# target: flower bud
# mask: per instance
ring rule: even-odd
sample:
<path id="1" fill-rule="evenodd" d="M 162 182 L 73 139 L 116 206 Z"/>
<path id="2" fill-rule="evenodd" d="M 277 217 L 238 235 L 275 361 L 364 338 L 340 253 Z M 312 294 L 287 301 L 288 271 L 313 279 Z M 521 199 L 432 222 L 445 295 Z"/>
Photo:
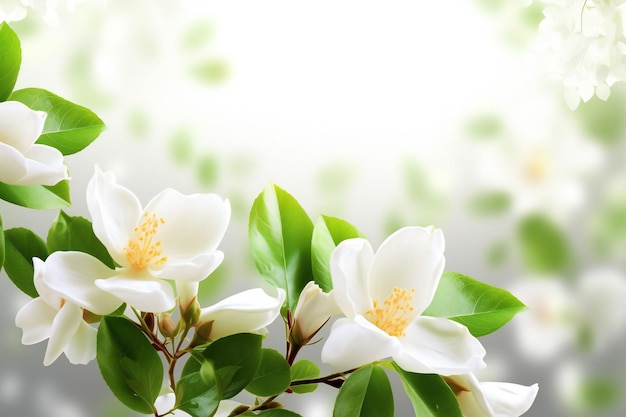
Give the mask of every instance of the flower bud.
<path id="1" fill-rule="evenodd" d="M 159 330 L 164 337 L 170 338 L 174 337 L 178 332 L 178 327 L 171 318 L 171 316 L 167 313 L 162 313 L 159 318 L 158 323 Z"/>
<path id="2" fill-rule="evenodd" d="M 200 318 L 201 308 L 195 296 L 188 305 L 184 307 L 181 304 L 181 315 L 183 320 L 188 328 L 194 327 Z"/>
<path id="3" fill-rule="evenodd" d="M 213 324 L 213 320 L 205 322 L 198 323 L 195 327 L 195 332 L 192 341 L 189 346 L 191 348 L 207 343 L 211 341 L 211 335 Z"/>
<path id="4" fill-rule="evenodd" d="M 332 293 L 324 293 L 316 283 L 310 281 L 304 288 L 301 293 L 293 317 L 293 326 L 290 331 L 290 342 L 296 345 L 301 346 L 307 344 L 332 316 L 340 311 Z"/>

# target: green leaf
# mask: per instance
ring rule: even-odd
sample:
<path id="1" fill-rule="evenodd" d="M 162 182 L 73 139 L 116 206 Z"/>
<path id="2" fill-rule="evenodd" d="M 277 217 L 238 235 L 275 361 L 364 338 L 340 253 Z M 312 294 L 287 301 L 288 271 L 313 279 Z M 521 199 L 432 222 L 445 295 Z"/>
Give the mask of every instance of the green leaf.
<path id="1" fill-rule="evenodd" d="M 423 315 L 448 318 L 465 325 L 474 337 L 482 336 L 493 332 L 503 326 L 516 314 L 525 309 L 525 305 L 515 297 L 507 291 L 481 282 L 458 273 L 446 272 L 442 277 L 431 304 L 423 313 Z"/>
<path id="2" fill-rule="evenodd" d="M 106 126 L 97 115 L 90 110 L 66 100 L 46 90 L 34 88 L 29 88 L 16 91 L 11 94 L 10 99 L 22 102 L 34 110 L 45 111 L 47 115 L 42 134 L 36 143 L 52 146 L 57 149 L 64 155 L 69 155 L 82 150 L 97 138 Z"/>
<path id="3" fill-rule="evenodd" d="M 320 375 L 320 370 L 316 363 L 309 360 L 299 360 L 291 366 L 291 381 L 301 380 L 318 378 Z M 318 385 L 319 384 L 308 384 L 304 385 L 291 385 L 290 389 L 295 393 L 301 394 L 315 391 Z"/>
<path id="4" fill-rule="evenodd" d="M 249 225 L 249 239 L 253 258 L 258 269 L 262 276 L 271 284 L 286 291 L 287 307 L 294 312 L 300 292 L 312 278 L 311 261 L 311 241 L 313 229 L 313 225 L 309 217 L 296 200 L 289 194 L 277 186 L 271 184 L 256 198 L 251 209 Z"/>
<path id="5" fill-rule="evenodd" d="M 315 281 L 323 291 L 328 292 L 332 289 L 332 281 L 330 271 L 330 257 L 336 246 L 344 240 L 351 238 L 363 237 L 356 227 L 345 221 L 337 218 L 325 216 L 320 216 L 314 227 L 312 237 L 312 268 Z"/>
<path id="6" fill-rule="evenodd" d="M 425 417 L 462 417 L 462 415 L 457 399 L 454 393 L 441 376 L 434 374 L 423 374 L 413 373 L 405 371 L 393 362 L 389 368 L 396 371 L 399 375 L 403 386 L 407 394 L 413 405 L 416 416 Z"/>
<path id="7" fill-rule="evenodd" d="M 199 357 L 195 356 L 187 361 L 182 372 L 183 376 L 195 373 L 201 372 L 202 362 L 206 361 L 212 364 L 221 392 L 221 399 L 228 399 L 239 393 L 246 387 L 256 374 L 262 355 L 262 336 L 254 334 L 241 333 L 221 338 L 212 343 L 201 352 Z"/>
<path id="8" fill-rule="evenodd" d="M 47 244 L 50 251 L 80 251 L 91 255 L 98 259 L 110 268 L 115 269 L 115 263 L 102 243 L 95 235 L 90 221 L 82 217 L 69 216 L 61 210 L 55 222 L 50 227 L 47 238 Z"/>
<path id="9" fill-rule="evenodd" d="M 69 181 L 64 180 L 53 186 L 47 186 L 35 185 L 29 186 L 9 185 L 0 182 L 0 199 L 21 206 L 33 209 L 56 209 L 70 206 L 71 202 L 70 196 Z"/>
<path id="10" fill-rule="evenodd" d="M 240 415 L 243 417 L 246 416 L 253 416 L 276 417 L 302 417 L 301 415 L 289 410 L 283 409 L 269 409 L 267 410 L 263 410 L 257 413 L 249 411 Z"/>
<path id="11" fill-rule="evenodd" d="M 220 400 L 220 394 L 219 385 L 213 368 L 209 362 L 203 362 L 202 371 L 191 373 L 181 377 L 176 386 L 176 408 L 183 410 L 193 417 L 203 417 L 212 416 L 218 408 Z"/>
<path id="12" fill-rule="evenodd" d="M 278 352 L 272 349 L 263 349 L 261 361 L 256 374 L 246 388 L 246 390 L 258 396 L 269 396 L 281 393 L 287 389 L 291 381 L 290 367 L 284 357 Z"/>
<path id="13" fill-rule="evenodd" d="M 4 22 L 0 24 L 0 103 L 8 99 L 15 85 L 18 75 L 21 63 L 21 50 L 20 41 L 18 37 L 8 24 Z"/>
<path id="14" fill-rule="evenodd" d="M 372 365 L 368 365 L 356 371 L 346 379 L 337 396 L 333 412 L 333 417 L 394 417 L 394 406 L 393 395 L 389 381 L 385 372 L 382 368 Z"/>
<path id="15" fill-rule="evenodd" d="M 511 199 L 508 193 L 504 191 L 494 190 L 490 191 L 480 192 L 472 196 L 469 201 L 469 206 L 473 213 L 480 215 L 492 216 L 505 213 L 511 207 Z"/>
<path id="16" fill-rule="evenodd" d="M 34 277 L 33 256 L 44 260 L 48 257 L 48 252 L 45 244 L 40 237 L 30 230 L 23 228 L 15 228 L 4 231 L 5 245 L 5 262 L 4 267 L 7 274 L 14 284 L 21 290 L 28 295 L 34 298 L 38 296 L 38 292 L 35 288 L 33 280 Z"/>
<path id="17" fill-rule="evenodd" d="M 0 216 L 0 270 L 1 270 L 4 264 L 5 254 L 5 239 L 4 232 L 2 224 L 2 219 Z"/>
<path id="18" fill-rule="evenodd" d="M 526 267 L 534 272 L 548 274 L 562 272 L 568 265 L 571 259 L 570 246 L 566 236 L 559 227 L 546 217 L 540 214 L 530 215 L 520 221 L 518 228 L 518 240 L 521 251 L 522 259 Z"/>
<path id="19" fill-rule="evenodd" d="M 103 378 L 116 397 L 129 408 L 140 413 L 151 414 L 155 412 L 153 405 L 160 392 L 164 374 L 163 365 L 156 351 L 140 329 L 135 326 L 130 320 L 120 317 L 106 316 L 102 318 L 98 328 L 97 341 L 97 361 Z"/>

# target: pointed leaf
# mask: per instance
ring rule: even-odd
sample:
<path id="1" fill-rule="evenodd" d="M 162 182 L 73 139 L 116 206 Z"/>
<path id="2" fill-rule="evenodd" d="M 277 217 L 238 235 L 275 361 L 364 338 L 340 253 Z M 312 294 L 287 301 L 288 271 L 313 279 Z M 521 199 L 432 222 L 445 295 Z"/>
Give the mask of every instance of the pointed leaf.
<path id="1" fill-rule="evenodd" d="M 492 286 L 458 273 L 446 272 L 442 277 L 432 302 L 423 314 L 429 316 L 449 318 L 466 326 L 472 334 L 477 337 L 491 333 L 498 329 L 512 319 L 514 315 L 525 309 L 525 305 L 508 291 Z"/>
<path id="2" fill-rule="evenodd" d="M 6 22 L 0 23 L 0 102 L 5 101 L 10 95 L 15 85 L 18 75 L 21 63 L 21 48 L 19 38 Z"/>
<path id="3" fill-rule="evenodd" d="M 4 264 L 5 254 L 5 239 L 4 232 L 2 224 L 2 219 L 0 216 L 0 270 L 1 270 Z"/>
<path id="4" fill-rule="evenodd" d="M 276 417 L 302 417 L 301 415 L 289 410 L 283 409 L 270 409 L 266 410 L 263 410 L 257 413 L 249 411 L 240 415 L 243 417 L 246 416 L 253 416 Z"/>
<path id="5" fill-rule="evenodd" d="M 164 377 L 163 366 L 157 352 L 139 328 L 129 320 L 122 317 L 106 316 L 102 318 L 98 328 L 97 341 L 97 361 L 103 378 L 116 397 L 129 408 L 140 413 L 149 414 L 155 413 L 154 403 L 159 394 Z"/>
<path id="6" fill-rule="evenodd" d="M 341 388 L 337 396 L 333 412 L 333 417 L 394 417 L 394 406 L 393 395 L 389 381 L 385 372 L 382 368 L 372 365 L 368 365 L 356 371 L 349 376 Z"/>
<path id="7" fill-rule="evenodd" d="M 278 352 L 272 349 L 263 349 L 261 361 L 256 374 L 246 388 L 246 390 L 258 396 L 269 396 L 279 394 L 287 389 L 291 381 L 290 367 L 284 357 Z"/>
<path id="8" fill-rule="evenodd" d="M 7 274 L 14 284 L 21 290 L 28 295 L 34 298 L 38 296 L 38 292 L 35 288 L 33 280 L 34 277 L 33 256 L 44 260 L 48 257 L 48 252 L 45 244 L 41 238 L 33 232 L 24 228 L 15 228 L 4 231 L 5 245 L 5 262 L 4 267 Z"/>
<path id="9" fill-rule="evenodd" d="M 66 100 L 46 90 L 34 88 L 29 88 L 16 91 L 11 94 L 10 99 L 24 103 L 33 110 L 45 111 L 47 115 L 42 134 L 36 143 L 52 146 L 57 149 L 64 155 L 70 155 L 83 149 L 96 139 L 105 128 L 103 121 L 94 113 L 90 110 Z"/>
<path id="10" fill-rule="evenodd" d="M 291 368 L 291 382 L 299 380 L 308 380 L 320 377 L 320 368 L 314 362 L 304 359 L 305 360 L 300 360 L 293 364 Z M 291 385 L 290 389 L 295 393 L 301 394 L 315 391 L 318 385 L 319 384 L 306 384 L 302 385 Z"/>
<path id="11" fill-rule="evenodd" d="M 294 311 L 300 293 L 306 284 L 312 279 L 311 260 L 311 242 L 313 227 L 311 220 L 296 200 L 289 194 L 275 185 L 269 185 L 255 200 L 250 214 L 249 229 L 249 239 L 253 258 L 258 269 L 262 276 L 271 284 L 286 291 L 287 307 Z"/>
<path id="12" fill-rule="evenodd" d="M 326 293 L 332 290 L 332 281 L 330 273 L 330 257 L 336 246 L 344 240 L 351 238 L 363 237 L 356 227 L 345 221 L 337 218 L 326 216 L 321 216 L 315 224 L 312 237 L 312 265 L 314 280 Z"/>
<path id="13" fill-rule="evenodd" d="M 203 417 L 212 416 L 218 408 L 220 400 L 220 394 L 219 385 L 215 375 L 215 371 L 209 362 L 204 362 L 202 368 L 202 372 L 194 372 L 181 377 L 176 386 L 176 408 L 184 411 L 194 417 Z"/>
<path id="14" fill-rule="evenodd" d="M 53 186 L 47 186 L 35 185 L 29 186 L 9 185 L 0 182 L 0 199 L 24 207 L 43 210 L 50 209 L 57 209 L 70 206 L 71 202 L 70 196 L 69 181 L 64 180 Z"/>

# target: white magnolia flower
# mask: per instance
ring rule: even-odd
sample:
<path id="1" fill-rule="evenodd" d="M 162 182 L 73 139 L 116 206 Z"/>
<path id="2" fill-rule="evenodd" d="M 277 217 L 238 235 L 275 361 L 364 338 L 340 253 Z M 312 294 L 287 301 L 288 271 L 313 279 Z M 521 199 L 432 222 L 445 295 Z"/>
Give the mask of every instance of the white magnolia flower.
<path id="1" fill-rule="evenodd" d="M 86 364 L 96 357 L 96 330 L 85 321 L 84 317 L 89 317 L 89 313 L 100 315 L 109 314 L 121 305 L 120 300 L 96 287 L 94 283 L 95 277 L 91 257 L 85 254 L 73 258 L 71 262 L 77 262 L 70 268 L 58 268 L 64 261 L 61 252 L 54 252 L 48 258 L 49 262 L 44 262 L 37 258 L 33 258 L 34 272 L 34 285 L 40 296 L 28 302 L 18 313 L 15 322 L 23 331 L 22 343 L 29 345 L 49 339 L 43 363 L 50 366 L 63 352 L 72 364 Z M 108 268 L 101 266 L 99 271 L 104 274 Z M 56 267 L 49 268 L 50 264 Z"/>
<path id="2" fill-rule="evenodd" d="M 171 410 L 175 405 L 175 393 L 167 393 L 158 397 L 155 402 L 155 407 L 161 415 Z M 227 417 L 233 409 L 241 405 L 242 404 L 231 400 L 221 400 L 217 410 L 213 417 Z M 166 414 L 173 417 L 190 417 L 190 415 L 184 411 L 180 410 L 175 410 L 170 414 Z"/>
<path id="3" fill-rule="evenodd" d="M 58 12 L 63 4 L 70 12 L 74 10 L 75 5 L 83 0 L 2 0 L 0 3 L 0 22 L 3 21 L 9 22 L 23 20 L 27 15 L 29 10 L 34 11 L 39 14 L 42 14 L 45 20 L 52 23 L 58 22 Z"/>
<path id="4" fill-rule="evenodd" d="M 210 332 L 201 336 L 206 340 L 214 340 L 237 333 L 255 332 L 263 332 L 266 326 L 272 323 L 279 314 L 286 297 L 285 291 L 279 288 L 277 297 L 268 296 L 262 289 L 257 288 L 244 291 L 231 296 L 209 307 L 202 308 L 198 324 L 199 329 L 205 323 L 210 323 Z"/>
<path id="5" fill-rule="evenodd" d="M 494 382 L 479 382 L 474 374 L 449 376 L 444 378 L 455 394 L 464 417 L 518 417 L 525 413 L 532 405 L 538 392 L 538 385 L 526 386 L 512 383 Z"/>
<path id="6" fill-rule="evenodd" d="M 416 227 L 408 227 L 399 230 L 387 238 L 375 255 L 368 241 L 360 238 L 346 240 L 339 244 L 331 256 L 331 271 L 335 298 L 345 317 L 336 321 L 322 351 L 322 360 L 338 369 L 350 369 L 375 361 L 391 357 L 405 370 L 419 373 L 460 374 L 474 371 L 483 368 L 485 351 L 479 341 L 471 335 L 465 326 L 444 318 L 420 316 L 432 300 L 444 268 L 444 239 L 442 231 Z"/>
<path id="7" fill-rule="evenodd" d="M 54 185 L 60 181 L 68 178 L 67 168 L 64 164 L 63 156 L 59 150 L 49 146 L 35 143 L 41 134 L 43 129 L 46 113 L 32 110 L 22 103 L 13 101 L 0 102 L 0 182 L 15 185 Z"/>
<path id="8" fill-rule="evenodd" d="M 293 315 L 293 325 L 291 332 L 290 339 L 294 342 L 300 345 L 306 345 L 311 339 L 330 318 L 331 316 L 341 312 L 335 300 L 333 293 L 325 293 L 315 282 L 311 281 L 303 288 Z"/>
<path id="9" fill-rule="evenodd" d="M 230 218 L 230 204 L 214 194 L 183 195 L 172 189 L 166 189 L 153 198 L 144 209 L 135 195 L 128 189 L 116 183 L 112 172 L 104 173 L 97 168 L 87 188 L 87 203 L 92 219 L 94 232 L 120 267 L 114 270 L 104 269 L 99 260 L 92 258 L 87 262 L 83 254 L 69 251 L 60 253 L 64 263 L 49 266 L 66 269 L 70 274 L 80 262 L 85 264 L 84 273 L 96 278 L 95 283 L 99 288 L 115 296 L 140 311 L 161 312 L 172 309 L 175 305 L 173 289 L 166 279 L 178 281 L 196 282 L 204 279 L 218 267 L 223 259 L 223 252 L 216 250 L 224 234 Z"/>

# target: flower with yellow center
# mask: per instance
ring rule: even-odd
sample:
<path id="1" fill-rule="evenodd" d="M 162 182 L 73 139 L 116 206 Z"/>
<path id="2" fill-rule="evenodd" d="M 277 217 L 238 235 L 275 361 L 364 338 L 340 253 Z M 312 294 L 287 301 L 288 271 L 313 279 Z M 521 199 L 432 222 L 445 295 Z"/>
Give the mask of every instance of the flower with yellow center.
<path id="1" fill-rule="evenodd" d="M 422 373 L 437 373 L 445 375 L 469 373 L 484 367 L 483 359 L 485 351 L 479 341 L 471 335 L 466 327 L 449 319 L 420 316 L 432 300 L 445 265 L 443 233 L 438 229 L 415 227 L 407 227 L 397 231 L 387 238 L 375 254 L 368 241 L 360 238 L 346 240 L 339 244 L 331 256 L 331 272 L 334 298 L 345 317 L 336 320 L 322 351 L 322 360 L 337 369 L 346 370 L 391 357 L 406 371 Z"/>
<path id="2" fill-rule="evenodd" d="M 87 205 L 92 218 L 94 232 L 119 267 L 114 270 L 102 271 L 101 262 L 92 257 L 92 276 L 96 276 L 95 285 L 99 288 L 140 311 L 161 312 L 174 308 L 176 304 L 173 289 L 168 280 L 176 282 L 186 297 L 193 297 L 193 289 L 197 289 L 197 283 L 213 272 L 223 260 L 223 253 L 217 249 L 230 219 L 230 203 L 214 194 L 202 194 L 184 195 L 172 189 L 166 189 L 153 198 L 143 209 L 139 200 L 131 191 L 117 183 L 112 173 L 97 169 L 87 188 Z M 72 271 L 74 263 L 82 262 L 84 255 L 76 252 L 63 252 L 60 256 L 64 258 L 63 267 Z"/>

